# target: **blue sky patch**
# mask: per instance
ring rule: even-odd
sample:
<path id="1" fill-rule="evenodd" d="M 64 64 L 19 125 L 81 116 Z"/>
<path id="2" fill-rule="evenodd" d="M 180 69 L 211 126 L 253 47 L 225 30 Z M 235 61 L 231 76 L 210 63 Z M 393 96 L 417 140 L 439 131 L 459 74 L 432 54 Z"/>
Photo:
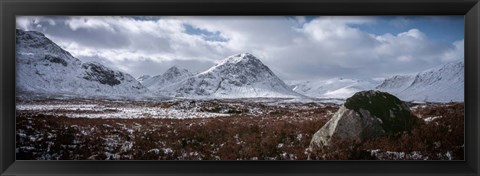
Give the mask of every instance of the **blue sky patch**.
<path id="1" fill-rule="evenodd" d="M 432 40 L 447 42 L 452 43 L 455 41 L 464 39 L 464 16 L 384 16 L 380 17 L 376 17 L 375 23 L 365 24 L 361 24 L 349 25 L 355 27 L 363 31 L 377 35 L 382 35 L 388 33 L 395 35 L 409 30 L 414 28 L 418 29 L 427 35 Z"/>
<path id="2" fill-rule="evenodd" d="M 202 36 L 203 39 L 207 41 L 208 41 L 227 42 L 228 40 L 220 35 L 220 32 L 216 31 L 217 32 L 212 32 L 202 29 L 194 27 L 193 26 L 188 24 L 184 24 L 185 29 L 185 33 L 192 35 L 195 35 Z"/>

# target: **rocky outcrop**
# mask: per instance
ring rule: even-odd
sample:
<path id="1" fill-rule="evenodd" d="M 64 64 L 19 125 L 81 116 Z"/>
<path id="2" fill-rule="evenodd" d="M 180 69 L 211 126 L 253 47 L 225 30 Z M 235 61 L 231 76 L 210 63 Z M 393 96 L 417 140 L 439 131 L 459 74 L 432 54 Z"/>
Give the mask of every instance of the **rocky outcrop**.
<path id="1" fill-rule="evenodd" d="M 403 131 L 408 131 L 418 122 L 406 105 L 396 97 L 388 93 L 370 90 L 372 91 L 367 91 L 359 92 L 350 97 L 346 101 L 327 123 L 318 131 L 314 135 L 310 144 L 310 150 L 328 149 L 332 146 L 337 146 L 337 144 L 353 144 L 362 142 L 369 139 L 384 135 L 393 134 Z"/>
<path id="2" fill-rule="evenodd" d="M 106 84 L 112 86 L 121 84 L 122 83 L 120 82 L 124 80 L 124 76 L 123 73 L 116 71 L 110 69 L 98 63 L 89 62 L 87 63 L 82 64 L 82 68 L 86 70 L 85 72 L 85 76 L 83 78 L 90 81 L 96 81 L 102 84 Z"/>

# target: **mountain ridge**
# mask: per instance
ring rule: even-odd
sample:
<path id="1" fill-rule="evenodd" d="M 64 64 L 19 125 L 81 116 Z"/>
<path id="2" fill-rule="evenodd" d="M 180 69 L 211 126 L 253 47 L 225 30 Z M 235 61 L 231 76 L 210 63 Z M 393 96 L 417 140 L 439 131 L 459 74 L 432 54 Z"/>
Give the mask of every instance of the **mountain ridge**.
<path id="1" fill-rule="evenodd" d="M 194 75 L 188 70 L 177 66 L 173 66 L 168 69 L 162 74 L 154 76 L 152 76 L 141 81 L 142 84 L 150 90 L 156 93 L 162 93 L 162 90 L 166 87 L 170 85 L 178 82 L 188 78 Z"/>
<path id="2" fill-rule="evenodd" d="M 16 29 L 16 60 L 17 64 L 16 83 L 17 91 L 22 94 L 68 95 L 75 97 L 139 98 L 146 97 L 162 97 L 166 95 L 171 97 L 194 98 L 255 98 L 259 97 L 280 98 L 308 98 L 307 96 L 317 98 L 346 98 L 359 91 L 374 89 L 391 93 L 405 101 L 430 101 L 435 102 L 464 101 L 464 64 L 463 60 L 445 64 L 414 74 L 392 76 L 378 84 L 373 81 L 338 78 L 315 81 L 298 81 L 286 83 L 276 76 L 274 72 L 259 59 L 250 53 L 241 53 L 227 57 L 205 71 L 195 74 L 184 68 L 173 66 L 160 75 L 154 76 L 144 75 L 136 79 L 127 73 L 114 70 L 97 62 L 82 62 L 63 49 L 40 32 L 32 31 L 25 31 Z"/>
<path id="3" fill-rule="evenodd" d="M 97 62 L 87 62 L 83 63 L 68 52 L 64 50 L 40 32 L 32 31 L 25 31 L 16 29 L 16 64 L 17 68 L 16 77 L 16 88 L 19 95 L 41 94 L 47 96 L 89 97 L 122 98 L 134 99 L 153 96 L 147 89 L 129 74 L 111 69 Z"/>
<path id="4" fill-rule="evenodd" d="M 388 92 L 396 96 L 405 101 L 420 101 L 441 102 L 460 101 L 464 101 L 464 64 L 463 60 L 460 60 L 440 65 L 424 71 L 413 74 L 402 75 L 398 75 L 388 78 L 381 84 L 375 88 L 379 90 Z"/>
<path id="5" fill-rule="evenodd" d="M 334 98 L 345 99 L 351 96 L 356 92 L 367 90 L 374 89 L 376 85 L 376 82 L 369 80 L 364 80 L 344 78 L 330 78 L 332 79 L 320 80 L 315 80 L 293 81 L 289 81 L 288 83 L 292 89 L 298 93 L 303 94 L 310 97 L 319 98 Z"/>

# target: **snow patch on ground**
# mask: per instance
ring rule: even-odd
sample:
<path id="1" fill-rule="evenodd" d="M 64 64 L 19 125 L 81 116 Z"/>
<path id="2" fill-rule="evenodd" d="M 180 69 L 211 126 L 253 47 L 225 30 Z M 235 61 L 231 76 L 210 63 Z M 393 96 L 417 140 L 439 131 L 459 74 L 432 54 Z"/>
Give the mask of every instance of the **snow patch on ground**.
<path id="1" fill-rule="evenodd" d="M 429 123 L 437 119 L 444 118 L 441 116 L 435 116 L 431 117 L 429 117 L 422 119 L 427 123 Z"/>
<path id="2" fill-rule="evenodd" d="M 383 151 L 382 151 L 379 149 L 374 149 L 376 150 L 371 150 L 369 151 L 371 155 L 372 156 L 379 160 L 403 160 L 407 159 L 412 160 L 428 160 L 429 158 L 428 156 L 424 156 L 418 151 L 414 151 L 409 153 L 403 152 Z"/>
<path id="3" fill-rule="evenodd" d="M 17 110 L 21 110 L 44 111 L 43 114 L 48 115 L 60 115 L 73 118 L 170 118 L 175 119 L 198 118 L 204 118 L 225 116 L 229 116 L 230 114 L 215 113 L 207 112 L 199 112 L 193 111 L 186 109 L 186 110 L 170 108 L 152 107 L 144 107 L 140 106 L 130 107 L 110 107 L 102 105 L 96 104 L 79 105 L 75 104 L 17 104 Z M 72 110 L 67 112 L 55 112 L 58 110 Z"/>

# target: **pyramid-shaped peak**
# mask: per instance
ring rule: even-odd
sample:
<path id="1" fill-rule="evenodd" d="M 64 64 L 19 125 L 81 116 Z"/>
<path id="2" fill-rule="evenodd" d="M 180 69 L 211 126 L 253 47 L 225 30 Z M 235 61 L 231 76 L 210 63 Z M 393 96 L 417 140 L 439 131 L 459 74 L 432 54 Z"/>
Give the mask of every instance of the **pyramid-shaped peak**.
<path id="1" fill-rule="evenodd" d="M 189 72 L 186 68 L 180 67 L 176 65 L 173 66 L 166 71 L 166 73 L 172 72 L 174 73 L 185 72 Z"/>
<path id="2" fill-rule="evenodd" d="M 166 71 L 169 72 L 173 72 L 171 71 L 175 72 L 180 70 L 179 69 L 178 66 L 175 65 L 171 67 Z"/>
<path id="3" fill-rule="evenodd" d="M 251 58 L 251 57 L 255 58 L 255 56 L 254 55 L 247 52 L 243 53 L 238 54 L 238 57 L 247 58 Z"/>
<path id="4" fill-rule="evenodd" d="M 186 69 L 175 65 L 176 66 L 173 66 L 166 71 L 160 76 L 170 79 L 174 77 L 185 76 L 189 76 L 193 74 L 189 72 L 190 71 Z"/>
<path id="5" fill-rule="evenodd" d="M 235 57 L 243 59 L 256 59 L 256 57 L 254 55 L 247 52 L 243 53 L 237 54 L 233 56 L 230 57 Z"/>
<path id="6" fill-rule="evenodd" d="M 220 64 L 231 63 L 238 63 L 244 61 L 242 62 L 249 61 L 261 61 L 258 58 L 253 55 L 249 53 L 245 52 L 245 53 L 236 54 L 228 57 L 219 64 L 222 65 Z"/>
<path id="7" fill-rule="evenodd" d="M 229 56 L 222 60 L 214 66 L 205 71 L 195 75 L 189 78 L 177 83 L 173 89 L 175 90 L 172 95 L 178 97 L 197 98 L 195 97 L 226 98 L 239 98 L 262 97 L 300 97 L 303 96 L 293 91 L 265 65 L 253 55 L 249 53 L 241 53 Z"/>

